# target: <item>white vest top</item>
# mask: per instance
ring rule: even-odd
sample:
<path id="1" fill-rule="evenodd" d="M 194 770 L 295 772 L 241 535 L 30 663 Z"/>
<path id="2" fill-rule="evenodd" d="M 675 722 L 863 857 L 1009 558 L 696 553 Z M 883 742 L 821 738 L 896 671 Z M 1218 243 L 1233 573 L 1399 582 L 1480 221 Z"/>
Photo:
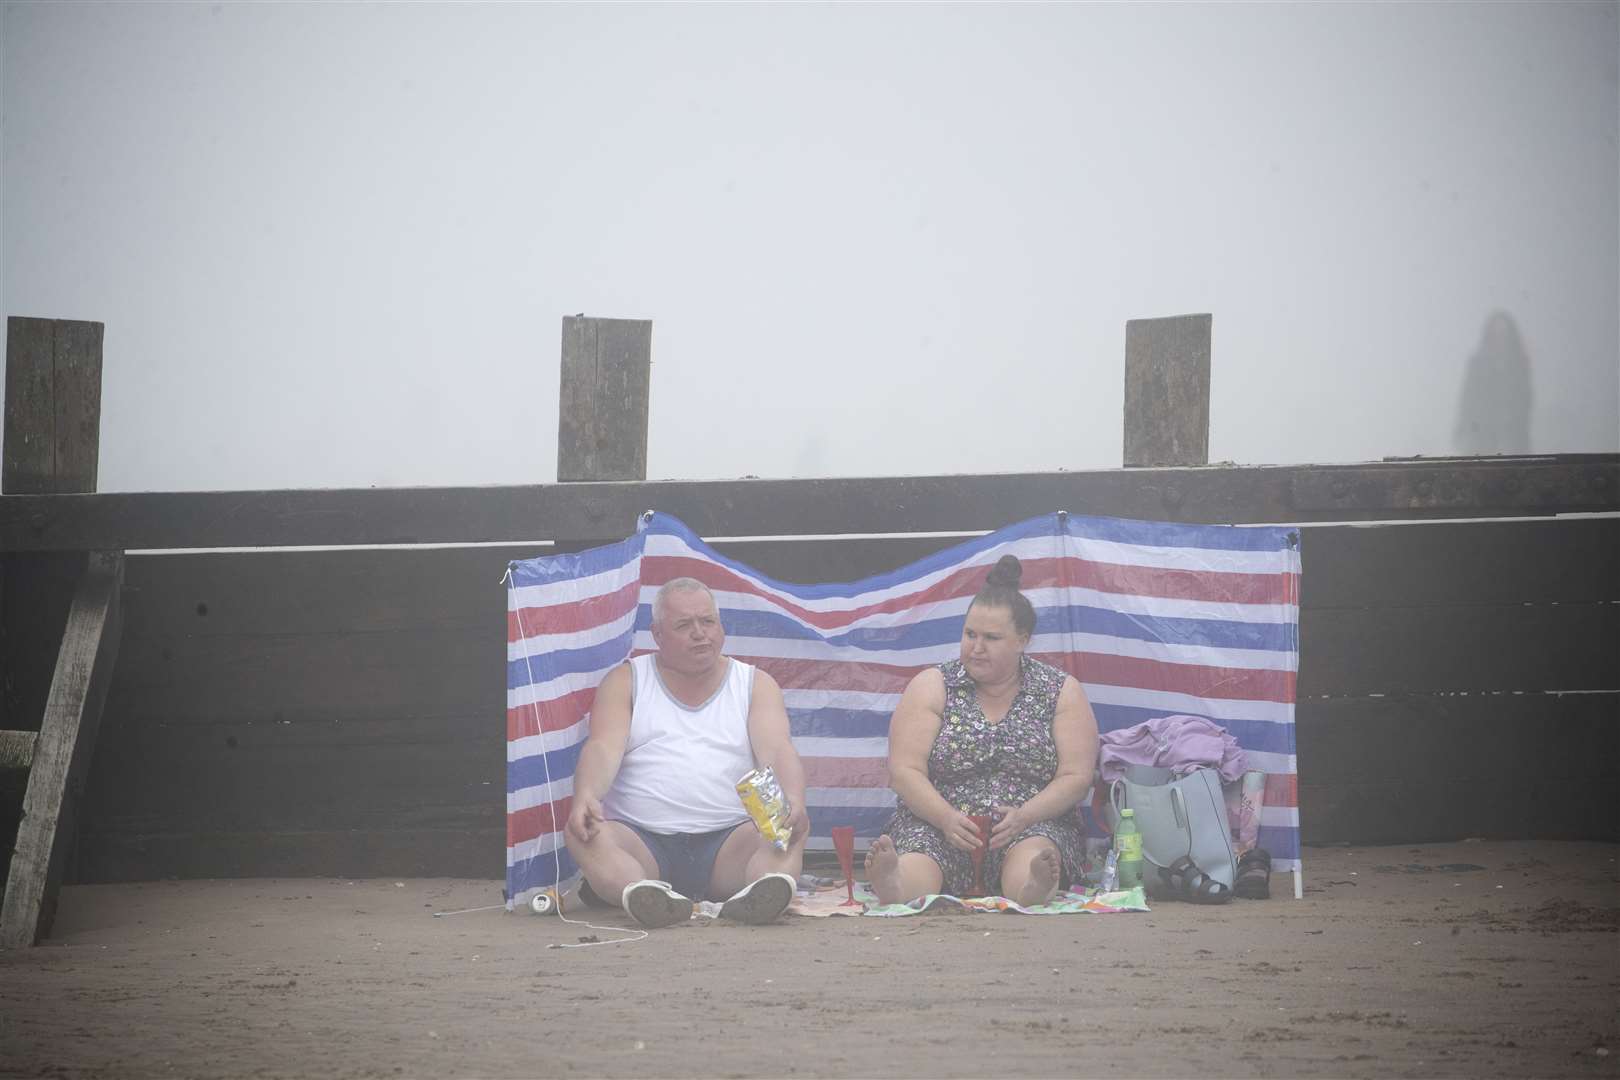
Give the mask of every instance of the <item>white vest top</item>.
<path id="1" fill-rule="evenodd" d="M 729 658 L 727 675 L 711 698 L 695 708 L 681 703 L 667 691 L 658 673 L 654 654 L 641 655 L 631 661 L 633 706 L 629 735 L 619 771 L 603 802 L 606 815 L 661 834 L 709 832 L 749 820 L 734 785 L 755 766 L 747 724 L 755 667 Z"/>

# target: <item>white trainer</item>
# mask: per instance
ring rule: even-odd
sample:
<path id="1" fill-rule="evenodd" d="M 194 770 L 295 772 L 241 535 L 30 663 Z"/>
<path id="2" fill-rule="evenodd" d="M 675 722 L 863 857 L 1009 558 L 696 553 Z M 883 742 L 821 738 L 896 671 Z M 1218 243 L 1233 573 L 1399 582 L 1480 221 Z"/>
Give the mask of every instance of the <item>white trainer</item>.
<path id="1" fill-rule="evenodd" d="M 667 927 L 690 919 L 694 910 L 693 901 L 672 889 L 667 882 L 644 879 L 626 886 L 621 896 L 621 905 L 639 925 L 649 929 Z"/>
<path id="2" fill-rule="evenodd" d="M 723 903 L 719 916 L 754 925 L 773 923 L 785 912 L 794 897 L 796 886 L 794 879 L 785 873 L 776 872 L 763 875 Z"/>

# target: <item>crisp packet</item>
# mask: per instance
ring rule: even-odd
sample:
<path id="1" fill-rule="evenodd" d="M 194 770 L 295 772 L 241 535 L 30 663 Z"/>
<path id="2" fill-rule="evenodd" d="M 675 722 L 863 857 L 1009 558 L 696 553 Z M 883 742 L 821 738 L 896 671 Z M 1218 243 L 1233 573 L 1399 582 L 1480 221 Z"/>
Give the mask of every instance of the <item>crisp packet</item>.
<path id="1" fill-rule="evenodd" d="M 736 787 L 743 805 L 763 837 L 779 851 L 785 851 L 791 839 L 791 830 L 787 824 L 791 811 L 791 806 L 771 767 L 765 766 L 748 773 L 736 783 Z"/>

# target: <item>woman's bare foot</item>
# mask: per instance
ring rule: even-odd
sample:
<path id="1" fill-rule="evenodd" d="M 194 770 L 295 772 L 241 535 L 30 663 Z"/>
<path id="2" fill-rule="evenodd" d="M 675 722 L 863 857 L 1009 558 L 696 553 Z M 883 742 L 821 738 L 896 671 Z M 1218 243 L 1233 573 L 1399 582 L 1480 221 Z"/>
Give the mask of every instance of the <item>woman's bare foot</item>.
<path id="1" fill-rule="evenodd" d="M 1018 896 L 1011 898 L 1022 907 L 1038 906 L 1047 903 L 1054 896 L 1060 880 L 1061 863 L 1057 852 L 1049 847 L 1044 846 L 1031 860 L 1029 877 L 1020 890 Z"/>
<path id="2" fill-rule="evenodd" d="M 885 905 L 901 902 L 905 899 L 899 869 L 899 856 L 889 835 L 879 835 L 869 846 L 865 861 L 865 869 L 869 883 L 879 903 Z"/>

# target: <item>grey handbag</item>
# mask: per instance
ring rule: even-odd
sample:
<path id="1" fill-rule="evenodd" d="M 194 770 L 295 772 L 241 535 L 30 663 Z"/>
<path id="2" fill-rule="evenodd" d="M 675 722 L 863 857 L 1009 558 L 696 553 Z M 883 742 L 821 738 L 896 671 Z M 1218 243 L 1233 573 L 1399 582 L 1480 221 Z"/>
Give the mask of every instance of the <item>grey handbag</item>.
<path id="1" fill-rule="evenodd" d="M 1230 899 L 1236 875 L 1236 863 L 1225 802 L 1217 770 L 1204 768 L 1176 778 L 1169 769 L 1130 765 L 1122 779 L 1115 780 L 1110 788 L 1111 820 L 1117 825 L 1119 810 L 1132 808 L 1142 842 L 1144 878 L 1151 892 L 1170 895 L 1196 903 L 1223 903 Z"/>

